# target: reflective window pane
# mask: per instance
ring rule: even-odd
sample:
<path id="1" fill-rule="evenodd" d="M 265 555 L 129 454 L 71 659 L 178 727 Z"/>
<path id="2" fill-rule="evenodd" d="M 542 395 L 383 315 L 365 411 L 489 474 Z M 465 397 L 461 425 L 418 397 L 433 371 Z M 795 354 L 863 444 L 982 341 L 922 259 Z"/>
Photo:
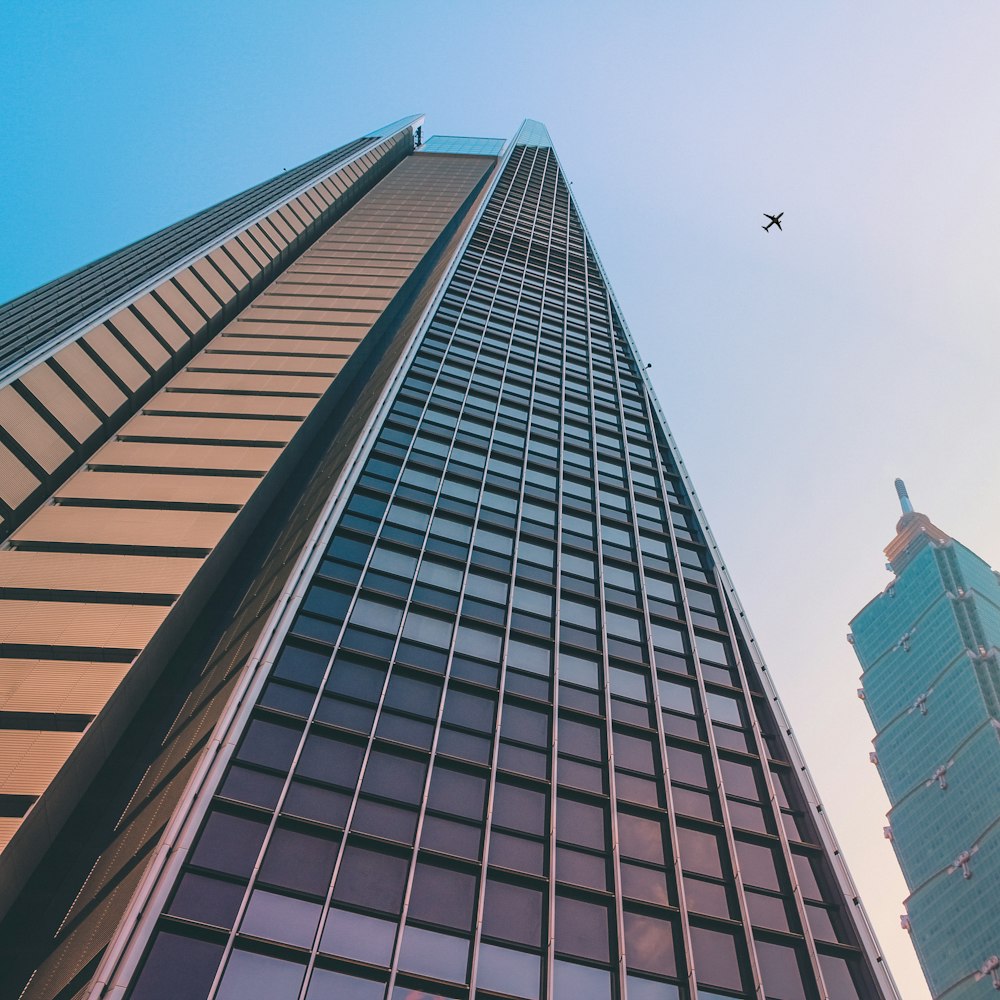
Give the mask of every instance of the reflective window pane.
<path id="1" fill-rule="evenodd" d="M 236 949 L 231 955 L 216 996 L 218 1000 L 276 1000 L 280 998 L 296 996 L 304 978 L 305 966 L 298 963 L 280 959 L 270 956 Z"/>
<path id="2" fill-rule="evenodd" d="M 319 949 L 326 953 L 375 965 L 388 966 L 391 958 L 397 923 L 363 914 L 331 907 L 328 914 Z"/>
<path id="3" fill-rule="evenodd" d="M 316 967 L 312 974 L 305 1000 L 329 1000 L 334 997 L 338 1000 L 384 1000 L 386 987 L 384 983 L 347 975 L 343 973 Z"/>
<path id="4" fill-rule="evenodd" d="M 485 989 L 530 1000 L 538 1000 L 540 993 L 541 956 L 497 946 L 484 941 L 480 946 L 477 985 L 481 989 Z"/>
<path id="5" fill-rule="evenodd" d="M 431 931 L 409 925 L 404 931 L 399 960 L 400 969 L 408 972 L 429 976 L 435 979 L 454 982 L 462 982 L 466 980 L 469 946 L 468 939 Z"/>

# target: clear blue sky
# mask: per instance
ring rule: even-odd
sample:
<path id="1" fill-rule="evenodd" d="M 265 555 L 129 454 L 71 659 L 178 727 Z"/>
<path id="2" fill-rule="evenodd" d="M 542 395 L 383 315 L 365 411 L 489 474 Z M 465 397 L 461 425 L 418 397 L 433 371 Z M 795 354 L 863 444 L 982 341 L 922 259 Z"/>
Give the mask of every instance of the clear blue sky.
<path id="1" fill-rule="evenodd" d="M 844 636 L 849 618 L 887 582 L 881 553 L 897 518 L 891 478 L 905 476 L 916 506 L 986 558 L 1000 561 L 997 381 L 1000 303 L 996 247 L 1000 225 L 1000 9 L 993 0 L 955 4 L 901 0 L 825 2 L 487 3 L 408 2 L 12 2 L 0 10 L 0 218 L 0 300 L 4 300 L 404 113 L 425 112 L 429 132 L 508 136 L 525 115 L 547 123 L 684 453 L 906 1000 L 928 995 L 898 917 L 905 888 L 881 831 L 886 803 L 867 757 L 871 732 L 855 692 L 858 667 Z M 761 232 L 762 212 L 785 211 L 785 232 Z"/>

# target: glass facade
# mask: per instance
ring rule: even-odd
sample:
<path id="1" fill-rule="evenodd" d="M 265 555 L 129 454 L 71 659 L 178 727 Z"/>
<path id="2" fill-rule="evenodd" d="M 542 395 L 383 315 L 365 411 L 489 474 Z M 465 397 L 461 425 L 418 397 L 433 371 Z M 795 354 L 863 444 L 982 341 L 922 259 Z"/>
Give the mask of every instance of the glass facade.
<path id="1" fill-rule="evenodd" d="M 131 1000 L 518 998 L 529 1000 L 725 1000 L 856 1000 L 897 996 L 856 901 L 846 890 L 758 668 L 653 399 L 544 127 L 529 121 L 510 144 L 488 197 L 408 355 L 398 382 L 341 490 L 307 585 L 255 669 L 255 701 L 237 738 L 219 753 L 211 782 L 183 805 L 192 835 L 159 879 L 142 935 L 125 928 L 113 980 Z"/>
<path id="2" fill-rule="evenodd" d="M 1000 581 L 982 559 L 938 530 L 923 515 L 907 512 L 899 522 L 897 537 L 886 550 L 895 579 L 853 620 L 851 640 L 864 669 L 862 695 L 877 732 L 874 758 L 891 802 L 889 834 L 910 890 L 904 918 L 934 997 L 962 1000 L 992 996 L 1000 985 L 1000 907 L 996 904 L 1000 877 L 1000 800 L 996 777 L 1000 770 Z"/>
<path id="3" fill-rule="evenodd" d="M 498 156 L 502 150 L 506 141 L 502 139 L 472 137 L 434 135 L 421 147 L 423 152 L 468 154 Z"/>

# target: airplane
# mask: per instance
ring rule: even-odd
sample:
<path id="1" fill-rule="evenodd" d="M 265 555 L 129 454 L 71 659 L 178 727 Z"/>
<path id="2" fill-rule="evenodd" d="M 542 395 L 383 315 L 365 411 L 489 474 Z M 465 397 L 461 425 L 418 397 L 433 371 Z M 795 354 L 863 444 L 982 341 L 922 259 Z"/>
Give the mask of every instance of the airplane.
<path id="1" fill-rule="evenodd" d="M 776 225 L 780 231 L 782 228 L 780 220 L 783 216 L 783 212 L 779 212 L 776 216 L 766 213 L 762 213 L 770 220 L 768 224 L 761 227 L 766 231 L 768 231 L 772 225 Z"/>

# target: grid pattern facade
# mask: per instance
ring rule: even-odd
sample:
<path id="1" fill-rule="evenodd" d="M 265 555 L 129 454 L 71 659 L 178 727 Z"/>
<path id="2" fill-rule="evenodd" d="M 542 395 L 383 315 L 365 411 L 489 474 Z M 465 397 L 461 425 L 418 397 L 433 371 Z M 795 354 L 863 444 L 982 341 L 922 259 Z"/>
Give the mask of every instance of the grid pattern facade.
<path id="1" fill-rule="evenodd" d="M 505 144 L 505 140 L 488 138 L 434 135 L 421 146 L 421 152 L 434 153 L 443 153 L 483 155 L 495 156 L 500 154 Z"/>
<path id="2" fill-rule="evenodd" d="M 0 925 L 0 937 L 11 946 L 12 960 L 0 965 L 0 995 L 35 1000 L 74 997 L 94 978 L 93 970 L 143 881 L 186 786 L 198 784 L 200 769 L 212 760 L 231 699 L 238 701 L 247 676 L 246 663 L 276 604 L 281 604 L 294 567 L 387 379 L 391 378 L 421 316 L 475 214 L 473 206 L 483 197 L 481 181 L 388 305 L 386 312 L 366 338 L 363 350 L 372 349 L 362 368 L 338 375 L 339 398 L 292 475 L 253 529 L 253 538 L 207 600 L 197 599 L 200 617 L 187 641 L 173 654 L 145 709 L 114 750 L 114 760 L 127 762 L 128 774 L 112 786 L 90 790 L 49 855 L 79 854 L 78 864 L 54 887 L 45 883 L 49 857 Z M 495 162 L 457 164 L 439 159 L 414 165 L 403 180 L 380 191 L 370 221 L 393 216 L 376 209 L 382 198 L 400 194 L 399 183 L 409 188 L 408 207 L 414 211 L 427 196 L 421 223 L 440 216 L 449 187 L 460 201 L 468 184 Z M 393 270 L 393 253 L 387 245 L 385 254 L 372 251 L 352 257 L 353 277 Z M 418 243 L 420 226 L 411 211 L 394 236 L 412 227 Z M 335 261 L 327 259 L 323 266 L 332 285 L 341 274 Z M 370 275 L 376 286 L 385 275 Z"/>
<path id="3" fill-rule="evenodd" d="M 343 369 L 493 162 L 479 157 L 445 161 L 411 156 L 401 163 L 215 337 L 57 491 L 52 499 L 14 532 L 0 558 L 0 749 L 11 761 L 0 773 L 0 849 L 4 848 L 39 795 L 44 792 L 184 592 L 316 410 Z"/>
<path id="4" fill-rule="evenodd" d="M 743 643 L 603 278 L 552 150 L 522 132 L 392 404 L 206 815 L 129 991 L 131 998 L 345 998 L 492 997 L 672 1000 L 682 997 L 852 1000 L 888 996 L 876 986 Z"/>
<path id="5" fill-rule="evenodd" d="M 903 518 L 897 540 L 887 549 L 897 576 L 852 622 L 852 642 L 864 669 L 862 680 L 866 706 L 877 731 L 875 759 L 891 803 L 889 833 L 911 894 L 906 901 L 909 930 L 933 995 L 951 1000 L 984 1000 L 1000 987 L 1000 971 L 995 986 L 989 963 L 1000 951 L 1000 911 L 997 906 L 997 888 L 1000 883 L 1000 796 L 996 791 L 996 776 L 1000 770 L 1000 582 L 985 562 L 965 547 L 945 537 L 933 543 Z"/>

